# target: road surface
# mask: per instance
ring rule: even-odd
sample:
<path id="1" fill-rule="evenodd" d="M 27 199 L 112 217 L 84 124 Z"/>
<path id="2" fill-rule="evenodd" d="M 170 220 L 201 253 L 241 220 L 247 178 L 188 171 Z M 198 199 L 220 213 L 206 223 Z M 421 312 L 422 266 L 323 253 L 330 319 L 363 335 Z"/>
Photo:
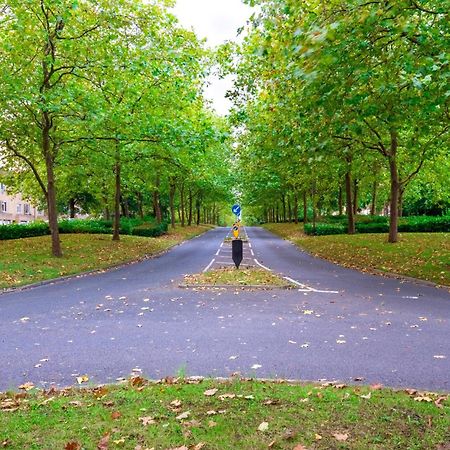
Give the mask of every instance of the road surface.
<path id="1" fill-rule="evenodd" d="M 247 376 L 309 380 L 338 380 L 348 383 L 381 383 L 388 386 L 450 391 L 450 296 L 447 290 L 356 272 L 310 256 L 289 243 L 260 228 L 247 228 L 250 245 L 246 247 L 246 258 L 296 281 L 298 289 L 261 291 L 184 289 L 179 287 L 184 274 L 202 272 L 219 256 L 224 257 L 220 250 L 228 229 L 217 228 L 173 249 L 163 256 L 109 271 L 0 295 L 0 390 L 17 389 L 18 385 L 30 381 L 40 387 L 73 385 L 78 375 L 88 375 L 91 383 L 109 383 L 133 373 L 155 378 L 178 374 L 212 376 L 228 376 L 237 372 Z"/>

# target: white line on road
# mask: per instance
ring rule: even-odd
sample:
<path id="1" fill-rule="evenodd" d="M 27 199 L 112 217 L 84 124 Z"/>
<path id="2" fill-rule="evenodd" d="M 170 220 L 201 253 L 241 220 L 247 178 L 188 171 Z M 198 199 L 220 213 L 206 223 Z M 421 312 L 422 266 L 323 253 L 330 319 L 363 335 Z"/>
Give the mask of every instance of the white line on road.
<path id="1" fill-rule="evenodd" d="M 210 263 L 203 271 L 204 273 L 207 272 L 214 263 L 215 262 L 215 258 L 213 258 Z"/>
<path id="2" fill-rule="evenodd" d="M 256 263 L 258 265 L 268 271 L 272 272 L 273 271 L 269 268 L 260 263 L 255 257 L 254 260 Z"/>

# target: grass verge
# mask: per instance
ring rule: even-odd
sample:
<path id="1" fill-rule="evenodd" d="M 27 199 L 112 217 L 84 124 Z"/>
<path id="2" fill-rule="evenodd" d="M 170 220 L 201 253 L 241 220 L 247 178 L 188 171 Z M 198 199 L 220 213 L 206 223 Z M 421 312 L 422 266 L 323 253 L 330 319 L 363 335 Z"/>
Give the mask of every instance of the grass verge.
<path id="1" fill-rule="evenodd" d="M 51 241 L 49 236 L 37 237 L 13 240 L 1 241 L 0 264 L 0 288 L 9 288 L 97 269 L 104 269 L 116 265 L 129 262 L 159 253 L 183 241 L 207 231 L 211 227 L 203 226 L 178 227 L 174 230 L 169 230 L 168 234 L 155 238 L 131 236 L 121 236 L 120 242 L 113 242 L 110 235 L 78 234 L 60 234 L 64 256 L 60 258 L 54 258 L 50 256 Z"/>
<path id="2" fill-rule="evenodd" d="M 386 235 L 380 234 L 371 234 L 316 236 L 307 236 L 302 231 L 302 225 L 288 224 L 267 224 L 263 226 L 270 231 L 284 238 L 292 241 L 297 245 L 315 255 L 341 265 L 369 272 L 375 270 L 413 277 L 443 285 L 450 286 L 450 233 L 406 233 L 400 234 L 400 241 L 395 244 L 388 244 Z"/>
<path id="3" fill-rule="evenodd" d="M 123 386 L 104 386 L 88 389 L 54 390 L 15 394 L 0 394 L 0 447 L 11 449 L 132 449 L 139 450 L 150 449 L 217 450 L 294 449 L 447 449 L 450 442 L 450 403 L 446 395 L 407 391 L 397 392 L 376 386 L 371 387 L 321 386 L 238 380 L 228 382 L 166 379 L 165 383 L 150 383 L 137 376 Z"/>
<path id="4" fill-rule="evenodd" d="M 186 275 L 184 280 L 186 284 L 194 286 L 198 285 L 225 286 L 273 286 L 282 287 L 289 286 L 288 282 L 275 274 L 266 270 L 250 268 L 236 270 L 235 268 L 229 269 L 228 268 L 209 271 L 205 273 L 198 274 Z"/>

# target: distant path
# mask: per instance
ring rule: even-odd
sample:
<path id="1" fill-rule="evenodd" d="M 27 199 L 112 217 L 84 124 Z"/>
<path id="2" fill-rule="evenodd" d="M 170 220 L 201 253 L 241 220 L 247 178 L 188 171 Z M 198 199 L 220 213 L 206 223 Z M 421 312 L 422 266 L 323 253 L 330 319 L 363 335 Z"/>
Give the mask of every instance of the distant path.
<path id="1" fill-rule="evenodd" d="M 74 384 L 76 375 L 87 374 L 94 383 L 114 382 L 118 377 L 128 377 L 133 371 L 154 378 L 183 372 L 189 375 L 228 376 L 235 372 L 262 377 L 277 377 L 309 380 L 338 379 L 348 383 L 362 378 L 364 383 L 382 383 L 386 385 L 450 391 L 450 296 L 447 291 L 386 278 L 359 273 L 310 256 L 289 243 L 260 228 L 247 228 L 254 257 L 263 265 L 300 283 L 299 290 L 281 291 L 188 290 L 177 288 L 184 274 L 201 272 L 210 263 L 228 232 L 226 228 L 217 228 L 172 250 L 160 257 L 107 272 L 16 292 L 0 295 L 0 390 L 15 388 L 26 380 L 42 386 Z"/>

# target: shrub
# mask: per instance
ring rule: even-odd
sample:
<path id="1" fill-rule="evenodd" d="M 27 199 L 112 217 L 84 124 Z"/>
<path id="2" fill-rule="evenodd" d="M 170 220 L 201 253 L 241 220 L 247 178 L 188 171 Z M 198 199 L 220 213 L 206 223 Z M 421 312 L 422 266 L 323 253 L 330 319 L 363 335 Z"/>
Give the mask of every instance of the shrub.
<path id="1" fill-rule="evenodd" d="M 151 237 L 155 237 L 160 236 L 166 234 L 168 229 L 168 225 L 167 222 L 162 222 L 161 224 L 154 226 L 148 227 L 148 224 L 147 226 L 143 225 L 137 227 L 132 230 L 132 235 L 136 236 Z"/>
<path id="2" fill-rule="evenodd" d="M 304 230 L 306 234 L 311 235 L 323 236 L 324 235 L 330 235 L 345 234 L 347 230 L 345 225 L 336 224 L 318 223 L 317 222 L 315 232 L 312 224 L 309 223 L 304 225 Z"/>
<path id="3" fill-rule="evenodd" d="M 0 225 L 0 240 L 15 239 L 25 238 L 30 237 L 42 236 L 50 234 L 50 230 L 47 223 L 40 222 L 36 222 L 31 224 L 25 225 L 14 224 L 10 225 Z"/>

